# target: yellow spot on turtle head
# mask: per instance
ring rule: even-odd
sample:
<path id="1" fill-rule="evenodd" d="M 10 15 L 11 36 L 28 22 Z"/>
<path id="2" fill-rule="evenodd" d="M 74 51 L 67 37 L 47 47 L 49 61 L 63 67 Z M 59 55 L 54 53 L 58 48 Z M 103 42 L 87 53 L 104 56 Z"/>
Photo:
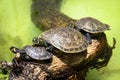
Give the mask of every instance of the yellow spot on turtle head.
<path id="1" fill-rule="evenodd" d="M 13 51 L 16 52 L 16 48 L 13 48 Z"/>

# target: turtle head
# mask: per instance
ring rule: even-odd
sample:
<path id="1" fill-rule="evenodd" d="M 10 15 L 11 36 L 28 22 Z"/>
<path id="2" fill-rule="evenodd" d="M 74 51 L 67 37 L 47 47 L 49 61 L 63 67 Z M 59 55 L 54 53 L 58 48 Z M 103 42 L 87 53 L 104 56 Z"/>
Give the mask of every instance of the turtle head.
<path id="1" fill-rule="evenodd" d="M 44 41 L 43 43 L 44 40 L 42 38 L 34 37 L 32 41 L 34 45 L 43 45 Z"/>
<path id="2" fill-rule="evenodd" d="M 69 22 L 67 26 L 67 27 L 72 28 L 74 28 L 74 24 L 71 22 Z"/>
<path id="3" fill-rule="evenodd" d="M 39 38 L 38 37 L 34 37 L 32 40 L 33 44 L 39 44 Z"/>
<path id="4" fill-rule="evenodd" d="M 15 47 L 11 46 L 10 49 L 10 51 L 14 52 L 12 53 L 17 53 L 17 50 L 19 50 Z"/>
<path id="5" fill-rule="evenodd" d="M 17 59 L 21 57 L 20 56 L 22 52 L 20 54 L 20 49 L 19 49 L 15 47 L 11 46 L 10 49 L 11 52 L 15 53 L 15 56 Z M 21 51 L 22 51 L 22 50 L 21 49 Z"/>

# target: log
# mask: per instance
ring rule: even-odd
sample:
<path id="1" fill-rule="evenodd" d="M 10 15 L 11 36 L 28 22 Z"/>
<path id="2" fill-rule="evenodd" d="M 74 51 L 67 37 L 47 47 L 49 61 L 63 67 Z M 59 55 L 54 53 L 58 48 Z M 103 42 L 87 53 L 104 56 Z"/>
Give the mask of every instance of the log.
<path id="1" fill-rule="evenodd" d="M 31 18 L 34 23 L 40 30 L 44 31 L 50 29 L 54 27 L 65 27 L 67 26 L 71 23 L 73 26 L 75 21 L 77 21 L 69 17 L 61 12 L 60 11 L 60 3 L 61 5 L 62 0 L 44 0 L 46 1 L 42 0 L 35 0 L 37 1 L 33 1 L 31 8 Z M 55 4 L 59 4 L 59 5 L 55 5 Z"/>
<path id="2" fill-rule="evenodd" d="M 88 71 L 88 69 L 92 69 L 94 68 L 99 69 L 107 65 L 112 55 L 112 53 L 113 47 L 109 46 L 109 45 L 107 42 L 107 41 L 105 33 L 98 33 L 96 34 L 90 34 L 92 38 L 92 42 L 85 51 L 79 53 L 75 53 L 73 54 L 61 52 L 60 50 L 56 49 L 53 50 L 53 57 L 51 60 L 43 61 L 24 61 L 20 59 L 18 60 L 15 58 L 13 59 L 12 64 L 10 68 L 10 74 L 9 79 L 12 80 L 85 80 L 86 74 Z M 33 0 L 33 2 L 31 8 L 31 12 L 32 12 L 31 16 L 32 20 L 34 23 L 39 29 L 44 31 L 50 29 L 54 27 L 65 27 L 69 25 L 69 23 L 72 23 L 73 27 L 76 20 L 75 20 L 60 12 L 60 3 L 63 1 L 61 0 Z M 17 66 L 15 61 L 16 61 L 20 64 L 18 65 Z M 115 46 L 115 42 L 114 40 L 114 45 L 112 46 Z M 7 63 L 5 66 L 8 67 Z"/>

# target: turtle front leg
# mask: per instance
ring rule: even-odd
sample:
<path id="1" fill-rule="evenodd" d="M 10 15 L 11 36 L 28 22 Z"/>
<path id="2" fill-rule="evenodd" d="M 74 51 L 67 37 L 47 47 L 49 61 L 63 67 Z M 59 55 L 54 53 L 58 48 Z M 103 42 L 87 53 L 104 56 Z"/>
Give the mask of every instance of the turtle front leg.
<path id="1" fill-rule="evenodd" d="M 46 40 L 45 42 L 42 38 L 36 37 L 34 37 L 32 41 L 33 42 L 33 46 L 46 46 L 47 45 Z"/>
<path id="2" fill-rule="evenodd" d="M 22 72 L 23 68 L 23 64 L 21 64 L 21 60 L 19 60 L 15 58 L 12 60 L 13 67 L 12 70 L 15 74 L 16 72 L 16 75 L 21 72 Z"/>
<path id="3" fill-rule="evenodd" d="M 90 45 L 92 43 L 92 39 L 89 33 L 86 33 L 85 35 L 87 38 L 89 42 Z"/>
<path id="4" fill-rule="evenodd" d="M 52 52 L 54 48 L 55 47 L 51 45 L 51 46 L 46 47 L 46 50 Z"/>

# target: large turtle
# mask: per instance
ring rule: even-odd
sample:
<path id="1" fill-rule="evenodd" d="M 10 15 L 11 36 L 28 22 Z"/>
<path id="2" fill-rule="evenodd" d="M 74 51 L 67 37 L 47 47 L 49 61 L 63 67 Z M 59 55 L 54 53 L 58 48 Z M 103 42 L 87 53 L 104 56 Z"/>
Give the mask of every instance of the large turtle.
<path id="1" fill-rule="evenodd" d="M 86 17 L 81 19 L 77 21 L 76 20 L 75 27 L 76 28 L 79 30 L 83 30 L 90 33 L 97 33 L 104 32 L 106 30 L 110 30 L 109 25 L 107 24 L 105 24 L 94 18 L 90 17 Z"/>
<path id="2" fill-rule="evenodd" d="M 60 27 L 58 28 L 53 28 L 42 33 L 40 37 L 36 37 L 33 39 L 33 43 L 36 44 L 41 44 L 42 40 L 43 42 L 43 43 L 52 45 L 53 46 L 62 51 L 66 53 L 76 53 L 86 50 L 88 45 L 88 41 L 86 37 L 83 35 L 77 30 L 73 28 L 67 27 Z"/>
<path id="3" fill-rule="evenodd" d="M 20 57 L 24 60 L 28 60 L 32 59 L 37 60 L 44 60 L 51 59 L 53 55 L 53 54 L 45 50 L 47 49 L 44 47 L 40 47 L 30 46 L 26 46 L 22 49 L 18 49 L 18 48 L 12 46 L 10 49 L 12 52 L 18 54 L 15 56 L 19 58 Z"/>

